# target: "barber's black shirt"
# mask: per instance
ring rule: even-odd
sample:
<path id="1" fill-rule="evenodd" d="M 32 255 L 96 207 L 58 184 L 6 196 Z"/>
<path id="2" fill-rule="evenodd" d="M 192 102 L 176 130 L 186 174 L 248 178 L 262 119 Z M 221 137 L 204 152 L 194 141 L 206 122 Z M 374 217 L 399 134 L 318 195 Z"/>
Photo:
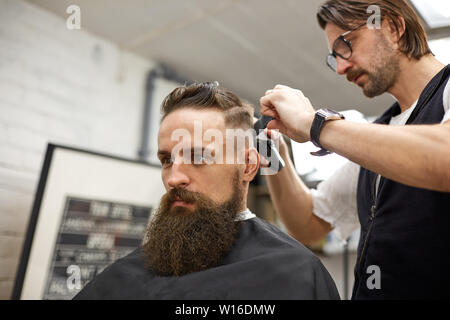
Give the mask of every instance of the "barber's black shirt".
<path id="1" fill-rule="evenodd" d="M 361 234 L 355 271 L 355 282 L 352 298 L 358 299 L 450 299 L 450 278 L 448 274 L 450 268 L 449 241 L 450 219 L 450 193 L 412 187 L 381 176 L 378 191 L 376 193 L 376 173 L 362 167 L 359 174 L 357 199 L 359 220 L 361 224 Z M 407 121 L 406 125 L 440 124 L 444 116 L 444 108 L 443 104 L 445 89 L 450 78 L 450 64 L 439 72 L 427 85 L 419 97 L 417 104 Z M 374 122 L 381 124 L 388 124 L 391 118 L 401 113 L 400 106 L 396 103 Z M 427 154 L 421 159 L 412 159 L 408 161 L 427 161 Z"/>

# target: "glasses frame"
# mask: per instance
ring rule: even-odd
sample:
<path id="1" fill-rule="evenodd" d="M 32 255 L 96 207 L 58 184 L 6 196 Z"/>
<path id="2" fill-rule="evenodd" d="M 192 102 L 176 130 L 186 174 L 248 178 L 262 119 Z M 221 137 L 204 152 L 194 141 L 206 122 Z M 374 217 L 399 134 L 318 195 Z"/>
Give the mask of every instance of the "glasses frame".
<path id="1" fill-rule="evenodd" d="M 351 44 L 352 40 L 347 40 L 344 38 L 350 34 L 350 33 L 359 29 L 365 25 L 367 24 L 365 23 L 361 25 L 360 25 L 355 28 L 345 32 L 338 36 L 333 43 L 332 50 L 327 56 L 326 58 L 326 62 L 327 66 L 335 72 L 337 72 L 337 57 L 339 57 L 345 60 L 349 60 L 351 57 L 353 53 L 353 48 L 352 50 Z M 335 48 L 338 41 L 342 41 L 350 50 L 350 54 L 346 57 L 336 51 Z"/>

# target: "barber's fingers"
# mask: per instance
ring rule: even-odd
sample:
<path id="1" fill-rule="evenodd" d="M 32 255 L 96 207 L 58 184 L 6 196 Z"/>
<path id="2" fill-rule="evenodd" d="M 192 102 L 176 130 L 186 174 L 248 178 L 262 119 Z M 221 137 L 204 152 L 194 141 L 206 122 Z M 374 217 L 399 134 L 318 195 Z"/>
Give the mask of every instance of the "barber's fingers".
<path id="1" fill-rule="evenodd" d="M 277 90 L 281 90 L 285 89 L 290 90 L 296 90 L 288 86 L 278 84 L 272 89 L 270 89 L 265 92 L 265 95 L 267 95 L 272 93 Z"/>
<path id="2" fill-rule="evenodd" d="M 273 94 L 268 94 L 270 95 L 266 95 L 260 98 L 260 111 L 262 115 L 269 116 L 273 118 L 279 118 L 278 112 L 276 110 L 272 103 Z"/>
<path id="3" fill-rule="evenodd" d="M 303 92 L 301 90 L 292 88 L 287 86 L 282 85 L 279 85 L 275 86 L 274 90 L 288 90 L 293 92 L 298 95 L 298 96 L 303 98 L 304 96 Z"/>
<path id="4" fill-rule="evenodd" d="M 283 151 L 287 150 L 287 145 L 285 140 L 283 137 L 283 136 L 280 131 L 266 128 L 265 131 L 267 135 L 267 137 L 271 139 L 274 143 L 275 146 L 280 152 Z"/>
<path id="5" fill-rule="evenodd" d="M 274 118 L 279 118 L 279 117 L 278 113 L 274 110 L 270 109 L 268 109 L 264 111 L 263 112 L 261 108 L 261 114 L 265 116 L 268 116 Z"/>
<path id="6" fill-rule="evenodd" d="M 285 134 L 286 134 L 287 130 L 286 126 L 279 120 L 276 119 L 269 121 L 267 125 L 267 129 L 270 129 L 267 131 L 273 130 L 277 130 L 282 133 Z M 272 133 L 273 135 L 273 132 Z"/>
<path id="7" fill-rule="evenodd" d="M 290 87 L 285 85 L 278 84 L 274 87 L 275 91 L 277 89 L 294 89 Z"/>
<path id="8" fill-rule="evenodd" d="M 304 95 L 303 92 L 300 90 L 296 89 L 283 85 L 277 85 L 272 89 L 270 89 L 265 92 L 265 95 L 269 95 L 277 91 L 284 90 L 289 90 L 293 92 L 300 97 L 302 97 L 303 99 Z"/>
<path id="9" fill-rule="evenodd" d="M 260 156 L 260 167 L 264 167 L 262 168 L 268 167 L 270 166 L 270 162 L 263 156 Z"/>
<path id="10" fill-rule="evenodd" d="M 265 131 L 268 137 L 273 140 L 276 141 L 283 138 L 280 132 L 276 130 L 266 128 Z"/>

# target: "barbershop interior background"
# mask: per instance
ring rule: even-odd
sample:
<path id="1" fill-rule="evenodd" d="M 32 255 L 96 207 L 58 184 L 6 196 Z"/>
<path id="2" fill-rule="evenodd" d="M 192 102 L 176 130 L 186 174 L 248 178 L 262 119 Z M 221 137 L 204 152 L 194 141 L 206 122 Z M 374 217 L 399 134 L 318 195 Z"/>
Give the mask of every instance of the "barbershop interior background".
<path id="1" fill-rule="evenodd" d="M 159 105 L 165 95 L 185 81 L 216 81 L 253 104 L 258 115 L 260 97 L 276 84 L 284 84 L 302 90 L 316 108 L 331 106 L 340 111 L 349 110 L 349 116 L 370 120 L 394 100 L 388 95 L 369 100 L 363 96 L 360 89 L 341 79 L 326 66 L 327 42 L 315 19 L 315 12 L 322 0 L 297 1 L 293 0 L 268 1 L 264 0 L 155 0 L 151 1 L 87 0 L 0 0 L 0 299 L 9 299 L 13 292 L 48 143 L 71 147 L 81 150 L 159 165 L 155 153 L 159 116 Z M 331 234 L 311 249 L 317 253 L 335 280 L 342 298 L 349 297 L 352 284 L 358 233 L 344 245 Z M 432 50 L 441 63 L 450 64 L 450 9 L 448 0 L 424 1 L 411 1 L 423 20 Z M 308 155 L 314 148 L 308 143 L 304 145 L 292 144 L 291 149 L 297 172 L 311 188 L 328 176 L 344 162 L 336 154 L 317 160 Z M 270 200 L 264 178 L 259 175 L 250 187 L 249 208 L 258 215 L 283 229 Z M 79 21 L 74 17 L 79 7 Z"/>

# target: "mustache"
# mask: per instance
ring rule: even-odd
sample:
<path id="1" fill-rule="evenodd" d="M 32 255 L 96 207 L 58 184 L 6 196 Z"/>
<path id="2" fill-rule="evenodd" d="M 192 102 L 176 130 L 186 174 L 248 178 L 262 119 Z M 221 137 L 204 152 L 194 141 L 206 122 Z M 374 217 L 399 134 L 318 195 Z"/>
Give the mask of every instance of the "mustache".
<path id="1" fill-rule="evenodd" d="M 347 73 L 346 77 L 349 82 L 353 82 L 355 78 L 361 74 L 366 73 L 368 73 L 365 70 L 361 69 L 356 69 L 352 70 L 349 70 Z"/>
<path id="2" fill-rule="evenodd" d="M 198 192 L 190 191 L 187 190 L 182 188 L 174 188 L 170 190 L 162 197 L 161 202 L 162 202 L 169 205 L 173 203 L 174 201 L 181 200 L 187 203 L 194 203 L 205 197 L 204 195 Z"/>

